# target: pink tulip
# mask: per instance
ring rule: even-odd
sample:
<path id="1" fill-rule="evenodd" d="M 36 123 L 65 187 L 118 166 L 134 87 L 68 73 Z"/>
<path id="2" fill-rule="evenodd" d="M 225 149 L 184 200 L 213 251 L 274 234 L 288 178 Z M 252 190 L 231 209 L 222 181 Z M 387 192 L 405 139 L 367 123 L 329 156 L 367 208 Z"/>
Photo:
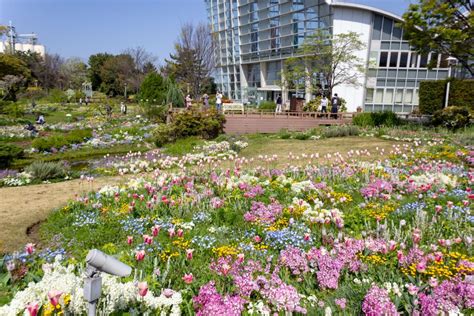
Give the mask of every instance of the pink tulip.
<path id="1" fill-rule="evenodd" d="M 145 256 L 145 251 L 143 250 L 139 250 L 141 251 L 136 251 L 135 256 L 135 257 L 137 261 L 141 261 L 143 260 Z"/>
<path id="2" fill-rule="evenodd" d="M 175 291 L 171 289 L 164 289 L 162 293 L 166 298 L 171 298 L 175 293 Z"/>
<path id="3" fill-rule="evenodd" d="M 127 244 L 130 245 L 133 243 L 133 236 L 127 236 Z"/>
<path id="4" fill-rule="evenodd" d="M 400 250 L 398 251 L 397 252 L 397 257 L 399 261 L 403 260 L 404 259 L 404 255 L 402 251 Z"/>
<path id="5" fill-rule="evenodd" d="M 429 280 L 429 285 L 434 288 L 435 287 L 439 286 L 438 285 L 438 281 L 437 278 L 431 277 Z"/>
<path id="6" fill-rule="evenodd" d="M 187 249 L 186 252 L 186 259 L 188 260 L 192 260 L 193 256 L 194 249 Z"/>
<path id="7" fill-rule="evenodd" d="M 245 255 L 242 253 L 241 253 L 237 255 L 237 259 L 239 263 L 242 263 L 244 260 Z"/>
<path id="8" fill-rule="evenodd" d="M 416 266 L 417 271 L 420 272 L 425 272 L 426 270 L 426 263 L 422 261 L 423 262 L 419 262 Z"/>
<path id="9" fill-rule="evenodd" d="M 412 284 L 409 284 L 407 288 L 410 295 L 414 295 L 418 293 L 418 287 Z"/>
<path id="10" fill-rule="evenodd" d="M 259 243 L 263 240 L 262 239 L 260 236 L 256 235 L 253 239 L 254 239 L 254 242 Z"/>
<path id="11" fill-rule="evenodd" d="M 177 234 L 178 237 L 183 237 L 184 231 L 182 229 L 178 229 Z"/>
<path id="12" fill-rule="evenodd" d="M 227 264 L 223 264 L 221 268 L 221 271 L 224 276 L 226 276 L 230 270 L 231 268 L 231 266 Z"/>
<path id="13" fill-rule="evenodd" d="M 436 213 L 439 213 L 442 209 L 443 207 L 440 205 L 436 205 L 435 208 Z"/>
<path id="14" fill-rule="evenodd" d="M 389 242 L 389 249 L 390 251 L 394 251 L 396 249 L 397 245 L 398 244 L 394 241 L 392 240 L 390 241 Z"/>
<path id="15" fill-rule="evenodd" d="M 63 292 L 56 290 L 50 290 L 47 294 L 51 304 L 54 306 L 56 306 L 59 304 L 59 300 Z"/>
<path id="16" fill-rule="evenodd" d="M 26 308 L 29 314 L 29 316 L 36 316 L 38 312 L 39 308 L 39 304 L 35 302 L 33 303 L 34 302 L 27 304 Z"/>
<path id="17" fill-rule="evenodd" d="M 159 225 L 155 225 L 152 229 L 152 234 L 155 238 L 158 235 L 161 228 L 161 226 Z"/>
<path id="18" fill-rule="evenodd" d="M 145 243 L 149 245 L 151 245 L 153 242 L 153 237 L 148 235 L 143 235 L 144 244 Z"/>
<path id="19" fill-rule="evenodd" d="M 182 278 L 183 281 L 187 284 L 191 284 L 193 281 L 193 277 L 192 273 L 188 273 L 190 274 L 185 274 Z"/>
<path id="20" fill-rule="evenodd" d="M 140 296 L 144 297 L 146 295 L 148 291 L 148 287 L 147 282 L 139 282 L 138 285 L 138 291 Z"/>
<path id="21" fill-rule="evenodd" d="M 31 243 L 27 243 L 25 246 L 25 251 L 30 255 L 35 251 L 35 247 L 34 249 L 35 244 Z"/>
<path id="22" fill-rule="evenodd" d="M 454 204 L 452 201 L 448 201 L 447 203 L 447 207 L 450 208 L 452 208 Z"/>
<path id="23" fill-rule="evenodd" d="M 168 229 L 169 236 L 170 238 L 174 237 L 176 233 L 175 234 L 175 229 L 173 228 L 169 228 L 171 229 Z"/>

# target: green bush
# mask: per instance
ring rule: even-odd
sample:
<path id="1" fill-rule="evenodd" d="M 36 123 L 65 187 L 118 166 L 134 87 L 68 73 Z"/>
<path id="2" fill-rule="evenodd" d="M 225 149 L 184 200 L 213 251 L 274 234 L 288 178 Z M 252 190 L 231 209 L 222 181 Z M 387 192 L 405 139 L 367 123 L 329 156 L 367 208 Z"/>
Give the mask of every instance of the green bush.
<path id="1" fill-rule="evenodd" d="M 445 104 L 447 80 L 441 81 L 423 81 L 420 83 L 419 102 L 419 109 L 422 114 L 434 114 L 435 112 L 443 109 Z M 471 110 L 474 110 L 474 93 L 471 92 L 474 90 L 474 80 L 459 80 L 451 79 L 449 102 L 449 106 L 462 107 L 466 107 Z"/>
<path id="2" fill-rule="evenodd" d="M 13 160 L 16 159 L 21 158 L 24 154 L 24 153 L 23 149 L 17 146 L 8 144 L 0 144 L 0 168 L 5 168 L 9 167 Z"/>
<path id="3" fill-rule="evenodd" d="M 64 103 L 68 101 L 68 98 L 65 92 L 59 89 L 52 89 L 49 93 L 48 100 L 53 103 Z"/>
<path id="4" fill-rule="evenodd" d="M 59 149 L 63 147 L 63 146 L 67 146 L 73 144 L 78 144 L 83 142 L 87 139 L 92 137 L 92 130 L 88 129 L 82 130 L 74 130 L 70 132 L 65 136 L 61 135 L 54 135 L 49 137 L 39 138 L 34 139 L 32 143 L 32 147 L 40 151 L 41 152 L 45 151 L 49 151 L 53 148 Z"/>
<path id="5" fill-rule="evenodd" d="M 389 111 L 382 112 L 370 112 L 360 113 L 354 116 L 352 121 L 354 125 L 364 127 L 378 127 L 382 126 L 391 127 L 400 125 L 402 123 L 401 119 L 397 117 L 396 113 Z"/>
<path id="6" fill-rule="evenodd" d="M 67 174 L 67 169 L 63 163 L 59 162 L 47 162 L 37 161 L 25 168 L 26 172 L 32 175 L 33 179 L 43 181 L 53 179 L 64 178 Z"/>
<path id="7" fill-rule="evenodd" d="M 276 103 L 271 101 L 264 101 L 259 104 L 259 109 L 262 110 L 268 110 L 275 111 L 276 107 Z"/>
<path id="8" fill-rule="evenodd" d="M 174 115 L 170 124 L 161 124 L 154 130 L 154 141 L 157 146 L 160 147 L 168 143 L 176 141 L 178 139 L 185 138 L 191 136 L 198 136 L 207 139 L 213 139 L 223 132 L 223 128 L 225 121 L 225 117 L 214 110 L 209 110 L 207 111 L 186 111 L 178 113 Z"/>
<path id="9" fill-rule="evenodd" d="M 456 130 L 464 127 L 469 125 L 471 117 L 468 108 L 464 107 L 456 107 L 452 106 L 454 107 L 449 107 L 442 110 L 436 111 L 433 116 L 433 124 L 437 126 L 443 126 L 450 130 Z"/>
<path id="10" fill-rule="evenodd" d="M 138 99 L 146 103 L 162 105 L 166 104 L 167 86 L 164 78 L 160 74 L 156 73 L 149 73 L 145 78 L 141 84 L 140 91 L 138 95 Z"/>
<path id="11" fill-rule="evenodd" d="M 359 129 L 355 126 L 336 126 L 338 127 L 333 127 L 327 128 L 324 132 L 324 137 L 329 138 L 336 137 L 357 136 L 361 133 L 360 132 Z"/>
<path id="12" fill-rule="evenodd" d="M 294 137 L 295 139 L 300 140 L 306 140 L 310 138 L 312 136 L 308 133 L 297 133 Z"/>
<path id="13" fill-rule="evenodd" d="M 8 103 L 4 103 L 1 110 L 3 111 L 1 112 L 11 117 L 18 118 L 22 117 L 26 114 L 25 113 L 24 105 L 14 102 L 10 102 Z"/>

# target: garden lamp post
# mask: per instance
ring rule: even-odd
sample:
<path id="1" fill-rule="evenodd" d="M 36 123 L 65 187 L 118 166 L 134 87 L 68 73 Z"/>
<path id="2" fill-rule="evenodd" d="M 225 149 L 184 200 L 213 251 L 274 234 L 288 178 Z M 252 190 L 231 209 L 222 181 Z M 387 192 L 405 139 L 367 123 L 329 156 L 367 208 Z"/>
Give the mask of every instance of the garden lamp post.
<path id="1" fill-rule="evenodd" d="M 124 86 L 124 96 L 126 100 L 127 98 L 127 83 L 125 83 Z"/>
<path id="2" fill-rule="evenodd" d="M 450 80 L 452 76 L 452 71 L 454 67 L 457 63 L 457 59 L 451 56 L 446 59 L 446 60 L 448 63 L 449 71 L 448 75 L 448 79 L 446 91 L 445 102 L 445 106 L 443 107 L 447 108 L 449 104 L 449 97 L 451 81 Z"/>

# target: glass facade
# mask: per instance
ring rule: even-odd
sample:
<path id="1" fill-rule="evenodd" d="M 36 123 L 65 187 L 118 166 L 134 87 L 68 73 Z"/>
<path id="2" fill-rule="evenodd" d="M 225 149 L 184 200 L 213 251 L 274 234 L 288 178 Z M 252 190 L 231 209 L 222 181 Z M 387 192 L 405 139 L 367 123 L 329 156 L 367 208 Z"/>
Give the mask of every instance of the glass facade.
<path id="1" fill-rule="evenodd" d="M 245 101 L 262 100 L 261 96 L 276 98 L 277 94 L 287 95 L 291 94 L 286 87 L 280 87 L 282 64 L 286 58 L 294 56 L 306 37 L 319 31 L 331 34 L 342 27 L 345 32 L 352 30 L 349 23 L 358 16 L 355 11 L 362 11 L 368 16 L 367 21 L 353 20 L 354 29 L 363 23 L 370 34 L 362 34 L 362 38 L 366 38 L 367 73 L 357 101 L 367 111 L 391 110 L 397 112 L 411 112 L 417 107 L 419 83 L 424 80 L 446 79 L 448 75 L 446 56 L 435 54 L 420 55 L 411 51 L 409 44 L 403 37 L 403 31 L 397 24 L 396 16 L 375 9 L 359 8 L 337 3 L 330 5 L 324 0 L 205 0 L 214 39 L 216 43 L 215 57 L 217 62 L 216 81 L 220 90 L 232 99 Z M 343 18 L 337 17 L 337 9 L 346 14 Z"/>
<path id="2" fill-rule="evenodd" d="M 369 70 L 367 74 L 367 82 L 365 102 L 365 111 L 379 111 L 388 110 L 396 112 L 412 112 L 418 105 L 418 94 L 420 81 L 429 80 L 445 79 L 448 75 L 448 69 L 445 61 L 448 56 L 431 53 L 426 55 L 420 55 L 411 51 L 408 42 L 403 39 L 403 31 L 392 18 L 373 13 L 372 36 L 370 44 L 370 55 Z"/>

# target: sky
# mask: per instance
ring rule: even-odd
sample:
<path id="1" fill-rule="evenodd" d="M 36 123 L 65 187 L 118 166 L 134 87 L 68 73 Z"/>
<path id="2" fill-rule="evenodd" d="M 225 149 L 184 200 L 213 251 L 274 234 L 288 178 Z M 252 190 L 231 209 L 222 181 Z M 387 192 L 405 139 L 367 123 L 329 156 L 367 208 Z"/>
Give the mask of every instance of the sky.
<path id="1" fill-rule="evenodd" d="M 178 35 L 181 26 L 187 22 L 195 23 L 206 20 L 206 13 L 204 0 L 0 0 L 0 24 L 8 24 L 11 20 L 18 33 L 36 33 L 41 44 L 45 45 L 48 53 L 56 53 L 64 57 L 81 57 L 85 62 L 90 54 L 105 52 L 117 54 L 128 48 L 140 46 L 159 58 L 157 62 L 163 62 L 173 50 L 174 43 Z M 353 2 L 372 6 L 398 14 L 403 14 L 411 0 L 348 0 L 345 2 Z"/>

